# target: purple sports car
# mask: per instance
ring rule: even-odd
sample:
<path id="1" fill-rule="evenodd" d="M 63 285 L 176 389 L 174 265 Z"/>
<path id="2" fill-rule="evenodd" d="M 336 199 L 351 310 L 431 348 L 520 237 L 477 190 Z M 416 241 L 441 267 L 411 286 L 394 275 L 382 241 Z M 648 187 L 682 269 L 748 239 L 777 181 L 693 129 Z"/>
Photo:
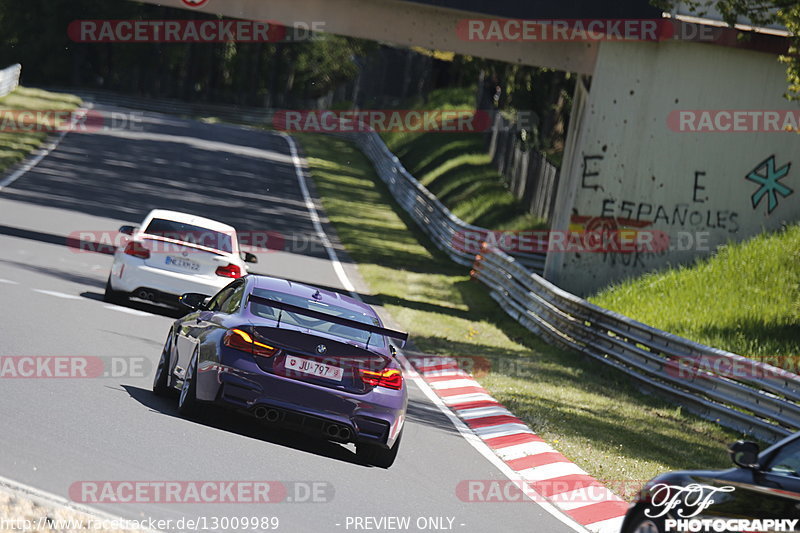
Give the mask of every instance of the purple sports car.
<path id="1" fill-rule="evenodd" d="M 385 468 L 392 465 L 398 450 L 407 407 L 407 392 L 401 368 L 389 337 L 405 342 L 407 334 L 383 328 L 380 319 L 371 307 L 350 297 L 306 285 L 266 276 L 250 275 L 235 280 L 210 299 L 205 295 L 191 293 L 181 296 L 181 303 L 193 311 L 172 324 L 154 378 L 153 389 L 156 394 L 166 395 L 179 390 L 178 412 L 187 416 L 195 413 L 203 403 L 212 403 L 248 413 L 266 423 L 290 426 L 342 443 L 355 442 L 358 457 L 367 463 Z"/>

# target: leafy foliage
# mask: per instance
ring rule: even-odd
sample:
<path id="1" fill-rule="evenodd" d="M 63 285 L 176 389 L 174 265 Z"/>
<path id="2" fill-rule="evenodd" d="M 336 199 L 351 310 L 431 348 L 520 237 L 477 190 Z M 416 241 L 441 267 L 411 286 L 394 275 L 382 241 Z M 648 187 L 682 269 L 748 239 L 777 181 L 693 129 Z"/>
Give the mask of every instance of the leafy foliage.
<path id="1" fill-rule="evenodd" d="M 70 40 L 67 31 L 69 23 L 76 20 L 218 19 L 213 15 L 133 2 L 110 2 L 106 0 L 28 0 L 22 10 L 14 0 L 0 0 L 0 65 L 23 63 L 23 83 L 101 88 L 196 101 L 226 102 L 247 105 L 285 105 L 319 97 L 356 75 L 357 67 L 352 58 L 368 52 L 374 43 L 327 34 L 316 34 L 310 39 L 295 42 L 255 43 L 77 43 Z"/>

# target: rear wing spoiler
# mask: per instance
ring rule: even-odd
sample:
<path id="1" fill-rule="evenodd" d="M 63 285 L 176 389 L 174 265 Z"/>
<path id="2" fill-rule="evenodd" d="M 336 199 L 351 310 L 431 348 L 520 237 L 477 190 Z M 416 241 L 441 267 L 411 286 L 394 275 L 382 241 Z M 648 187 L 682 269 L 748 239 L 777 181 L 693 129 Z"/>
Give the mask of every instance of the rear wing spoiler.
<path id="1" fill-rule="evenodd" d="M 373 325 L 335 316 L 325 313 L 308 309 L 283 302 L 251 294 L 248 297 L 248 303 L 256 303 L 327 321 L 339 324 L 356 329 L 378 334 L 396 339 L 402 342 L 400 347 L 404 346 L 409 334 Z"/>

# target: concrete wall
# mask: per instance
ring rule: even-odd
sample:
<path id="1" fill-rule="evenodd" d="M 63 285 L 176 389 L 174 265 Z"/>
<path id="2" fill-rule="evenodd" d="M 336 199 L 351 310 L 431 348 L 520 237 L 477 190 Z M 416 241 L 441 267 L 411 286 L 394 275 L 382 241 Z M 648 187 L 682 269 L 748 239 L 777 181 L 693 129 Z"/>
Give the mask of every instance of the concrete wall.
<path id="1" fill-rule="evenodd" d="M 772 54 L 698 43 L 670 41 L 660 43 L 602 42 L 584 114 L 573 123 L 576 146 L 564 168 L 555 209 L 563 209 L 554 229 L 606 226 L 663 231 L 670 236 L 670 249 L 656 253 L 551 253 L 544 275 L 564 288 L 584 296 L 614 281 L 672 264 L 691 262 L 698 255 L 709 255 L 719 244 L 746 239 L 762 231 L 779 229 L 784 222 L 800 220 L 800 134 L 783 132 L 676 132 L 670 126 L 679 126 L 678 121 L 667 123 L 671 112 L 682 110 L 794 110 L 797 117 L 800 107 L 782 98 L 786 85 L 784 68 Z M 746 179 L 753 171 L 767 178 L 786 173 L 779 183 L 792 190 L 770 193 L 759 183 Z"/>

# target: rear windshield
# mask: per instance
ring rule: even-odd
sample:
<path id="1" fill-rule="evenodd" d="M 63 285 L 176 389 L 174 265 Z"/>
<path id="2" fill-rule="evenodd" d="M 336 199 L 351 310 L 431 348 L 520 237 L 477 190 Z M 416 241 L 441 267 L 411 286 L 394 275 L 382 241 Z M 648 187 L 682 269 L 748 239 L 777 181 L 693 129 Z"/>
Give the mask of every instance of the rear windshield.
<path id="1" fill-rule="evenodd" d="M 252 302 L 250 308 L 252 313 L 263 318 L 271 319 L 277 321 L 279 316 L 281 324 L 288 324 L 312 330 L 326 333 L 349 340 L 364 343 L 369 342 L 369 346 L 382 347 L 386 346 L 385 338 L 381 335 L 285 310 L 278 309 L 264 304 Z M 377 318 L 369 315 L 341 307 L 285 293 L 256 288 L 252 291 L 254 295 L 290 304 L 299 307 L 371 325 L 381 326 Z"/>
<path id="2" fill-rule="evenodd" d="M 153 218 L 143 233 L 180 241 L 190 243 L 225 252 L 232 253 L 232 236 L 229 234 L 212 230 L 195 225 L 157 218 Z"/>

